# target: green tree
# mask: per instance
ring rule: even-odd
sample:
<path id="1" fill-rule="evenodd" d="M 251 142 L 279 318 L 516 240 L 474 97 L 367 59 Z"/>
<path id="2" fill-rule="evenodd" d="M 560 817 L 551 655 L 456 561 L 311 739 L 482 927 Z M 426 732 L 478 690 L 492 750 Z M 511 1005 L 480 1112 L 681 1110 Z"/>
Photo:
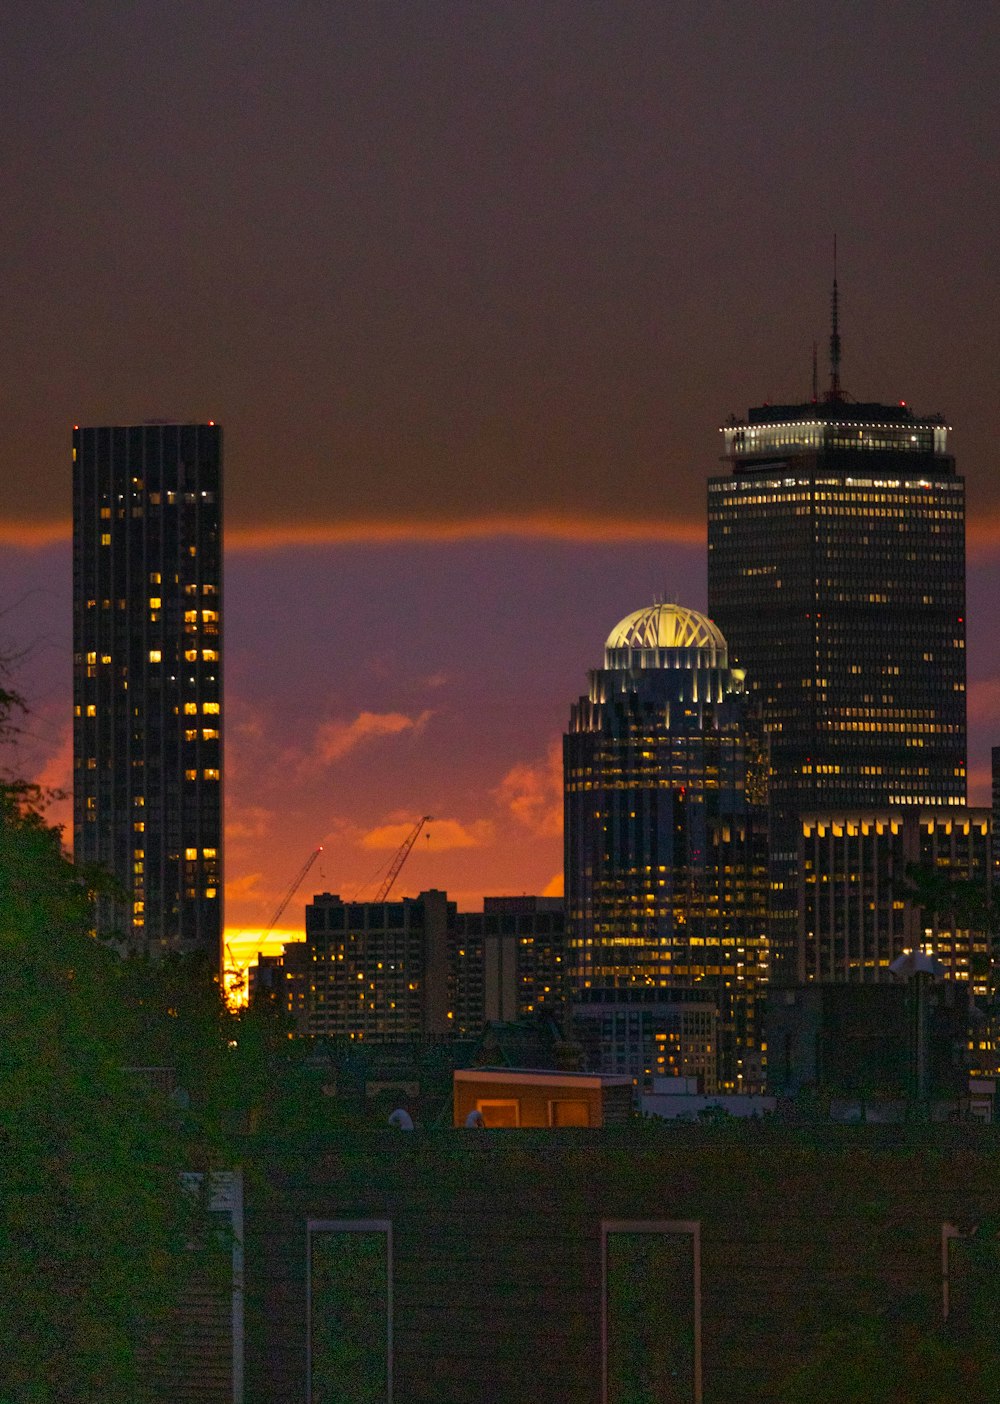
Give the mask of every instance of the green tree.
<path id="1" fill-rule="evenodd" d="M 0 783 L 0 1163 L 0 1400 L 5 1404 L 72 1404 L 139 1399 L 148 1345 L 171 1312 L 184 1277 L 186 1247 L 199 1206 L 181 1189 L 179 1176 L 187 1156 L 172 1110 L 135 1086 L 124 1070 L 114 991 L 120 982 L 119 961 L 91 935 L 94 875 L 76 869 L 63 853 L 61 832 L 48 824 L 38 806 L 43 797 L 32 786 L 9 779 Z M 0 731 L 18 700 L 0 691 Z"/>

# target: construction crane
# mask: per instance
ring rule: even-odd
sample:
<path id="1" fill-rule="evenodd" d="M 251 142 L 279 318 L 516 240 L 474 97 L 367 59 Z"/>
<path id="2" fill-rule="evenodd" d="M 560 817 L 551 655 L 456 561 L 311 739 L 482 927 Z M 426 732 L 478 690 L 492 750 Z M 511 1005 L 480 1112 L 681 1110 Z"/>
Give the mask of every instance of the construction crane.
<path id="1" fill-rule="evenodd" d="M 283 897 L 268 926 L 261 936 L 262 945 L 276 926 L 288 905 L 313 865 L 322 852 L 322 846 L 320 846 L 311 853 L 301 869 L 295 877 Z"/>
<path id="2" fill-rule="evenodd" d="M 261 932 L 258 942 L 258 952 L 277 925 L 282 915 L 315 862 L 322 852 L 322 846 L 318 846 L 310 855 L 289 886 L 266 928 Z M 243 964 L 237 960 L 228 941 L 225 948 L 228 956 L 228 963 L 225 972 L 228 987 L 240 990 L 246 971 L 255 957 L 251 956 Z"/>
<path id="3" fill-rule="evenodd" d="M 425 815 L 419 819 L 397 852 L 387 875 L 373 900 L 377 903 L 384 901 L 391 890 L 416 841 L 425 824 L 432 821 L 433 817 Z"/>

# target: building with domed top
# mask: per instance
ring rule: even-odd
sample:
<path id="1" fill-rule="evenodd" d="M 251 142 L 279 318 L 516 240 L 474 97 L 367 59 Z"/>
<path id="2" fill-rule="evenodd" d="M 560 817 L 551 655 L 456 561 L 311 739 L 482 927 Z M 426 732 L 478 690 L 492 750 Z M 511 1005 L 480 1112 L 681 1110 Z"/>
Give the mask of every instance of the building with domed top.
<path id="1" fill-rule="evenodd" d="M 677 604 L 657 603 L 628 615 L 607 636 L 603 667 L 591 671 L 589 691 L 573 705 L 564 745 L 565 861 L 567 931 L 574 1005 L 585 1042 L 604 1072 L 626 1071 L 641 1079 L 672 1073 L 699 1076 L 705 1087 L 753 1087 L 762 1076 L 756 1003 L 766 975 L 766 753 L 741 670 L 730 667 L 726 640 L 711 619 Z"/>

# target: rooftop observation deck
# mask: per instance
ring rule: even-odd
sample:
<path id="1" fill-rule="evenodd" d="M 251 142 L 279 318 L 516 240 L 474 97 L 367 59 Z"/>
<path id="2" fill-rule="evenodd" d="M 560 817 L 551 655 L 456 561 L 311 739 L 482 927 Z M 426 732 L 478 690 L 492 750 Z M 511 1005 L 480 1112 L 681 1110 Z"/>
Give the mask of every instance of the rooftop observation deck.
<path id="1" fill-rule="evenodd" d="M 900 453 L 946 458 L 948 426 L 941 415 L 917 416 L 903 403 L 893 405 L 854 402 L 838 399 L 791 405 L 766 405 L 749 409 L 746 421 L 733 417 L 720 431 L 724 437 L 724 457 L 731 461 L 762 461 L 830 451 Z"/>

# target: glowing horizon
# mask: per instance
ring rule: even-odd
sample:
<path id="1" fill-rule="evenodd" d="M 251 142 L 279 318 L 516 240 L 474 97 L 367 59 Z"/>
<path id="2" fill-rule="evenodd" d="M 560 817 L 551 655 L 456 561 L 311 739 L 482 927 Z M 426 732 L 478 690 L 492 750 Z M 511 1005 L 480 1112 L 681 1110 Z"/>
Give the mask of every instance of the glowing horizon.
<path id="1" fill-rule="evenodd" d="M 393 520 L 357 518 L 331 522 L 250 522 L 225 528 L 224 548 L 237 553 L 276 552 L 289 549 L 372 544 L 441 544 L 510 539 L 605 544 L 631 541 L 683 545 L 704 545 L 707 533 L 704 521 L 681 517 L 639 518 L 543 511 L 436 518 L 402 517 Z M 31 551 L 72 542 L 72 522 L 62 519 L 0 519 L 0 545 Z M 1000 513 L 968 514 L 966 524 L 967 554 L 980 558 L 1000 549 Z"/>
<path id="2" fill-rule="evenodd" d="M 507 513 L 432 519 L 402 517 L 395 520 L 356 518 L 334 522 L 289 522 L 237 524 L 224 529 L 224 545 L 230 551 L 279 551 L 287 548 L 366 544 L 408 544 L 462 542 L 509 537 L 518 539 L 557 540 L 585 543 L 628 541 L 665 542 L 696 545 L 704 542 L 707 533 L 703 524 L 682 518 L 609 518 L 601 515 L 571 514 L 545 511 L 521 514 Z M 72 523 L 67 519 L 0 521 L 0 543 L 28 550 L 72 541 Z"/>

